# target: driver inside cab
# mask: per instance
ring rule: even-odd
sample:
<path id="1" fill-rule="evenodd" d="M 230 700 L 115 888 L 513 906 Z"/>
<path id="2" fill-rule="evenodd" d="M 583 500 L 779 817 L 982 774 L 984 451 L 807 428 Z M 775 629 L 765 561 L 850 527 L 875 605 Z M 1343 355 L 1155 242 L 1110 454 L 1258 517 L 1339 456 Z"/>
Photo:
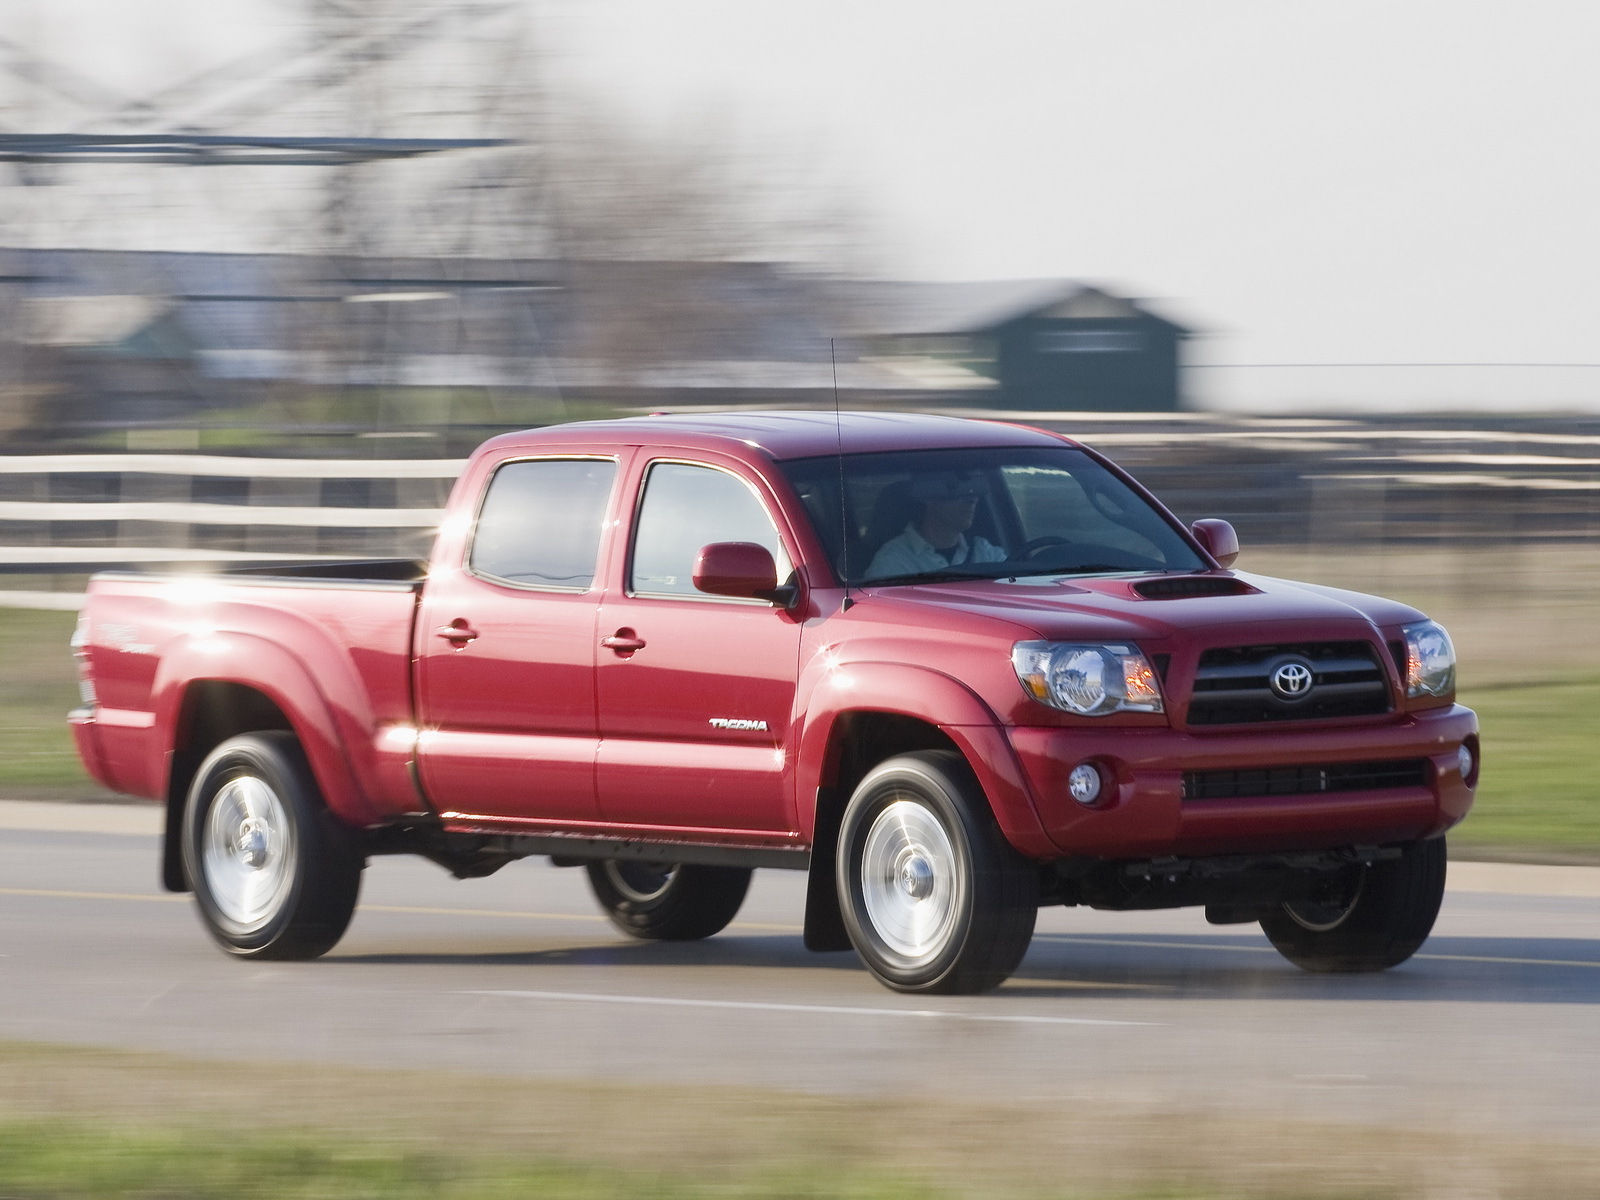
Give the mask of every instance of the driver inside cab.
<path id="1" fill-rule="evenodd" d="M 908 493 L 918 506 L 918 513 L 899 534 L 886 541 L 876 552 L 865 574 L 866 579 L 891 577 L 934 571 L 961 564 L 1005 561 L 1007 551 L 980 536 L 968 535 L 975 518 L 978 501 L 987 489 L 982 475 L 973 473 L 942 472 L 912 479 Z"/>

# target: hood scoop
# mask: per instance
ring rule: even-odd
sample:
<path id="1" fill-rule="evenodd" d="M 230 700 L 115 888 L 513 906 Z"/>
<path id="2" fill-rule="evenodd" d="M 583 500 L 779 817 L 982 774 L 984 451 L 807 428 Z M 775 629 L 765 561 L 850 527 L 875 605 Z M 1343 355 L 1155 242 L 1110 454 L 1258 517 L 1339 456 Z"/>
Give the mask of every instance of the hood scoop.
<path id="1" fill-rule="evenodd" d="M 1192 575 L 1150 579 L 1131 584 L 1131 591 L 1147 600 L 1261 594 L 1258 589 L 1235 577 L 1202 575 Z"/>

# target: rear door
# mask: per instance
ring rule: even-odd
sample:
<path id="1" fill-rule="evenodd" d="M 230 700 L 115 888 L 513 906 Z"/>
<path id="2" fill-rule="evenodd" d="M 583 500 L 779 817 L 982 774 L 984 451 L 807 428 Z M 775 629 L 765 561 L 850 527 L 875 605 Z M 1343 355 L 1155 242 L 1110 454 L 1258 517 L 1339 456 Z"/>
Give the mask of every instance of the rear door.
<path id="1" fill-rule="evenodd" d="M 756 542 L 774 553 L 780 582 L 790 575 L 793 551 L 773 517 L 776 508 L 756 480 L 735 465 L 658 457 L 644 464 L 620 590 L 610 590 L 600 604 L 598 634 L 611 642 L 599 649 L 597 676 L 601 734 L 597 779 L 600 809 L 605 820 L 636 827 L 788 834 L 796 829 L 787 741 L 794 703 L 801 626 L 794 616 L 766 601 L 732 599 L 700 593 L 691 582 L 693 563 L 701 547 L 718 541 Z"/>
<path id="2" fill-rule="evenodd" d="M 597 732 L 594 681 L 597 562 L 620 468 L 617 458 L 570 455 L 520 459 L 500 464 L 489 481 L 459 567 L 440 566 L 424 586 L 418 629 L 418 709 L 421 721 L 418 757 L 424 788 L 439 811 L 561 824 L 592 822 L 598 817 L 593 779 Z"/>

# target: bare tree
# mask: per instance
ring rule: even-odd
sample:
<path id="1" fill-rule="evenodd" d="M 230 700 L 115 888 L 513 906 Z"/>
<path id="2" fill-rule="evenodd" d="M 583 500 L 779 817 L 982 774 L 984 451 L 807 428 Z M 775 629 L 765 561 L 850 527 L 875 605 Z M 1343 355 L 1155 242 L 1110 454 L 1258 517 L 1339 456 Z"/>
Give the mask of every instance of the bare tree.
<path id="1" fill-rule="evenodd" d="M 651 136 L 630 128 L 619 119 L 588 109 L 552 121 L 543 147 L 554 230 L 562 256 L 575 259 L 634 259 L 684 261 L 774 261 L 834 270 L 858 267 L 868 241 L 866 219 L 843 195 L 821 183 L 812 164 L 788 159 L 772 149 L 752 150 L 712 125 L 687 134 Z"/>

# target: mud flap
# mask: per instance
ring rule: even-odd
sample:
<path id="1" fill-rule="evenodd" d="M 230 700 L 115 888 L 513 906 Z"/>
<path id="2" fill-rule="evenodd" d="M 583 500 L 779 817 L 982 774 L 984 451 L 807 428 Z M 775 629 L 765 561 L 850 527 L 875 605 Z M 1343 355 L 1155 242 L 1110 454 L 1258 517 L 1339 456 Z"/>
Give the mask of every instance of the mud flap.
<path id="1" fill-rule="evenodd" d="M 844 799 L 833 789 L 818 788 L 816 810 L 809 869 L 804 926 L 804 947 L 812 951 L 841 951 L 853 949 L 842 916 L 838 896 L 835 860 Z"/>
<path id="2" fill-rule="evenodd" d="M 191 891 L 182 863 L 181 838 L 184 803 L 184 797 L 170 798 L 167 804 L 162 856 L 161 879 L 164 889 L 169 892 L 184 893 Z"/>

